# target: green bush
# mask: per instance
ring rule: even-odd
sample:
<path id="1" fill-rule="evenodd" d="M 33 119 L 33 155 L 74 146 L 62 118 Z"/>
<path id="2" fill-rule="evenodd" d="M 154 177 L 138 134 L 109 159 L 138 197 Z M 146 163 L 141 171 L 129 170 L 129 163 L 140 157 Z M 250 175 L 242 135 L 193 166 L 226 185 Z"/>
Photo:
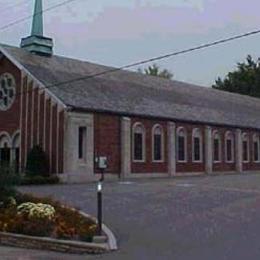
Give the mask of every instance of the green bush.
<path id="1" fill-rule="evenodd" d="M 39 176 L 35 175 L 37 176 L 26 176 L 21 179 L 21 185 L 42 185 L 53 184 L 57 184 L 59 183 L 59 179 L 58 176 L 50 176 L 42 177 L 44 176 Z"/>
<path id="2" fill-rule="evenodd" d="M 14 167 L 9 167 L 11 166 L 1 164 L 0 167 L 0 201 L 4 201 L 9 197 L 14 196 L 16 193 L 15 185 L 19 184 L 20 179 L 18 174 L 15 171 Z"/>
<path id="3" fill-rule="evenodd" d="M 41 146 L 34 146 L 30 151 L 28 154 L 26 169 L 26 175 L 29 176 L 49 176 L 49 165 L 47 157 Z"/>

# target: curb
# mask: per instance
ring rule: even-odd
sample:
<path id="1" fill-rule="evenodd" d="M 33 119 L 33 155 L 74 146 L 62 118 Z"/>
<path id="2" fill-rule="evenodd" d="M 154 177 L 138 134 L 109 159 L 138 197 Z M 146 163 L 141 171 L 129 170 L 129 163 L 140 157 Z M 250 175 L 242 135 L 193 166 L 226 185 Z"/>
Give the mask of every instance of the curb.
<path id="1" fill-rule="evenodd" d="M 116 238 L 113 232 L 103 223 L 102 225 L 102 229 L 105 235 L 107 236 L 108 240 L 108 248 L 111 252 L 112 251 L 118 250 L 118 247 Z M 91 219 L 95 222 L 97 223 L 97 219 L 96 218 L 85 213 L 86 212 L 79 211 L 80 213 L 81 214 L 86 217 Z"/>

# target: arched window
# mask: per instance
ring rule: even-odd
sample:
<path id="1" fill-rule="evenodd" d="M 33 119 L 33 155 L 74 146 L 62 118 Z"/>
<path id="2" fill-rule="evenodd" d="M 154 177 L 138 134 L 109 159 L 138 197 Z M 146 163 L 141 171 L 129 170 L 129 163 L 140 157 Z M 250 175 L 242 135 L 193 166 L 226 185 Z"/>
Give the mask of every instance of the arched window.
<path id="1" fill-rule="evenodd" d="M 242 144 L 243 158 L 243 162 L 249 162 L 249 137 L 245 132 L 242 136 Z"/>
<path id="2" fill-rule="evenodd" d="M 11 156 L 11 139 L 8 133 L 0 133 L 0 163 L 3 164 L 7 165 L 10 164 Z"/>
<path id="3" fill-rule="evenodd" d="M 193 130 L 192 135 L 192 158 L 193 162 L 202 162 L 202 156 L 203 152 L 202 145 L 202 137 L 201 130 L 197 128 Z"/>
<path id="4" fill-rule="evenodd" d="M 187 135 L 186 130 L 182 127 L 181 127 L 177 129 L 177 158 L 178 162 L 187 162 Z"/>
<path id="5" fill-rule="evenodd" d="M 225 138 L 225 161 L 229 163 L 235 162 L 234 161 L 234 138 L 233 134 L 229 131 L 227 133 L 226 131 Z"/>
<path id="6" fill-rule="evenodd" d="M 221 137 L 219 133 L 217 132 L 219 131 L 215 131 L 213 134 L 213 161 L 216 163 L 221 162 Z"/>
<path id="7" fill-rule="evenodd" d="M 132 145 L 133 153 L 133 161 L 138 162 L 144 162 L 145 160 L 145 130 L 144 126 L 140 123 L 136 123 L 133 127 Z"/>
<path id="8" fill-rule="evenodd" d="M 258 134 L 254 134 L 253 137 L 253 152 L 254 162 L 260 162 L 260 152 L 259 154 L 260 144 L 259 136 Z"/>
<path id="9" fill-rule="evenodd" d="M 152 130 L 152 145 L 153 155 L 152 160 L 156 162 L 162 162 L 164 159 L 164 137 L 163 128 L 159 125 L 155 125 Z"/>

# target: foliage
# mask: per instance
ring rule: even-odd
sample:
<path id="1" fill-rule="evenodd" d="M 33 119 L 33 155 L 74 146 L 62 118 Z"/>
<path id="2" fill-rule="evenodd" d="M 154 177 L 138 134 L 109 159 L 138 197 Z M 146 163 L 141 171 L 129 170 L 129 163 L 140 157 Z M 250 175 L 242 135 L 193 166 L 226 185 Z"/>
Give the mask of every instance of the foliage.
<path id="1" fill-rule="evenodd" d="M 37 145 L 32 148 L 28 154 L 26 169 L 26 175 L 29 176 L 33 176 L 37 175 L 44 176 L 48 176 L 48 167 L 49 169 L 48 161 L 47 157 L 45 153 L 41 147 Z"/>
<path id="2" fill-rule="evenodd" d="M 23 203 L 17 207 L 17 214 L 26 216 L 28 219 L 37 218 L 42 219 L 46 219 L 53 220 L 55 216 L 55 208 L 48 204 L 39 203 L 35 204 L 36 203 L 26 202 L 28 203 Z"/>
<path id="3" fill-rule="evenodd" d="M 97 226 L 93 220 L 83 216 L 76 210 L 66 207 L 65 207 L 58 202 L 49 198 L 39 198 L 29 194 L 17 194 L 16 199 L 18 207 L 13 205 L 5 208 L 0 208 L 0 231 L 36 236 L 46 236 L 59 239 L 65 239 L 86 241 L 91 242 L 93 237 L 96 233 Z M 52 217 L 42 217 L 42 211 L 48 208 L 49 212 L 46 216 L 51 212 Z M 37 208 L 38 206 L 42 210 L 31 210 Z M 53 214 L 55 209 L 55 215 Z"/>
<path id="4" fill-rule="evenodd" d="M 260 59 L 254 61 L 252 57 L 248 55 L 245 62 L 237 64 L 237 68 L 232 72 L 229 72 L 225 78 L 223 80 L 220 78 L 217 79 L 215 85 L 213 85 L 213 88 L 230 92 L 233 92 L 245 95 L 247 95 L 255 97 L 260 97 Z"/>
<path id="5" fill-rule="evenodd" d="M 58 184 L 60 180 L 59 180 L 58 176 L 52 175 L 54 176 L 46 176 L 46 177 L 35 175 L 37 176 L 26 176 L 22 178 L 20 184 L 23 185 L 37 185 L 54 184 Z"/>
<path id="6" fill-rule="evenodd" d="M 161 77 L 162 78 L 171 79 L 173 78 L 173 74 L 169 71 L 166 69 L 161 70 L 159 66 L 156 64 L 152 64 L 154 65 L 149 66 L 143 70 L 139 68 L 138 71 L 141 73 L 148 75 Z"/>
<path id="7" fill-rule="evenodd" d="M 15 173 L 15 169 L 12 167 L 4 165 L 0 165 L 0 201 L 3 201 L 7 199 L 8 197 L 13 196 L 14 196 L 16 192 L 15 187 L 19 182 L 20 179 L 18 174 Z"/>

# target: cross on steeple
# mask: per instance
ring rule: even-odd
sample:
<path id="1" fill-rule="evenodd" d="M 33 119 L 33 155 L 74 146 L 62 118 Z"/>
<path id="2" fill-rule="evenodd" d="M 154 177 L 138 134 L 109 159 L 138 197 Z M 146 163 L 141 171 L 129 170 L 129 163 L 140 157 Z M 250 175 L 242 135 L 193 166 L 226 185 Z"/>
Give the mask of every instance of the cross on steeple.
<path id="1" fill-rule="evenodd" d="M 22 38 L 21 43 L 21 48 L 23 48 L 35 54 L 43 56 L 51 56 L 53 52 L 53 40 L 50 38 L 44 36 L 43 33 L 43 9 L 42 0 L 35 0 L 34 14 L 33 17 L 32 25 L 31 36 L 24 38 Z"/>

